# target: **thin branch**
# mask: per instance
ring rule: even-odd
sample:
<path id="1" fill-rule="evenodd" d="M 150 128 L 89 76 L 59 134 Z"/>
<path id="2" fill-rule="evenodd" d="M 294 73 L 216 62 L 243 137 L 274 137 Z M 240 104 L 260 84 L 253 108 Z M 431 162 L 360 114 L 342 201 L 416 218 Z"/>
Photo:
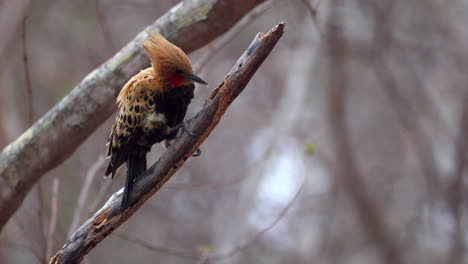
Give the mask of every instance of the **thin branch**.
<path id="1" fill-rule="evenodd" d="M 27 46 L 27 36 L 28 14 L 28 9 L 26 9 L 23 18 L 21 28 L 21 46 L 23 66 L 25 80 L 26 96 L 25 96 L 27 103 L 27 122 L 28 126 L 32 125 L 34 120 L 33 107 L 33 96 L 31 76 L 30 71 L 29 64 L 29 60 Z M 47 259 L 52 252 L 48 253 L 49 240 L 46 236 L 46 231 L 44 222 L 44 198 L 43 185 L 41 181 L 39 181 L 37 190 L 38 202 L 37 212 L 39 231 L 42 241 L 47 241 L 47 243 L 43 243 L 42 255 L 40 258 L 40 263 L 47 263 Z M 36 252 L 33 252 L 33 255 L 38 256 Z"/>
<path id="2" fill-rule="evenodd" d="M 196 1 L 181 1 L 164 15 L 140 33 L 121 50 L 101 66 L 94 70 L 77 85 L 74 89 L 17 139 L 6 147 L 0 155 L 0 213 L 0 232 L 8 220 L 19 207 L 30 190 L 45 173 L 57 166 L 67 159 L 86 138 L 116 110 L 115 97 L 122 86 L 141 69 L 148 66 L 148 59 L 138 44 L 142 40 L 147 37 L 147 32 L 160 32 L 172 42 L 188 53 L 206 44 L 229 29 L 248 12 L 265 0 L 240 1 L 235 0 L 198 0 Z"/>
<path id="3" fill-rule="evenodd" d="M 411 137 L 410 142 L 418 153 L 416 156 L 421 165 L 428 189 L 427 193 L 432 196 L 441 194 L 441 187 L 439 174 L 430 136 L 424 129 L 421 121 L 418 117 L 417 109 L 415 108 L 415 104 L 406 98 L 404 96 L 400 90 L 394 71 L 389 66 L 383 55 L 382 50 L 391 50 L 390 44 L 394 43 L 390 26 L 394 23 L 388 19 L 394 11 L 396 12 L 393 4 L 389 0 L 385 9 L 385 15 L 377 15 L 381 13 L 375 11 L 376 6 L 372 11 L 375 15 L 377 39 L 373 46 L 378 48 L 371 49 L 372 55 L 372 65 L 377 78 L 382 83 L 381 87 L 390 101 L 392 108 L 396 115 L 401 126 L 409 137 Z M 424 94 L 425 89 L 420 88 L 420 97 L 425 98 L 428 96 Z M 408 60 L 400 65 L 411 65 Z M 407 60 L 408 56 L 402 56 L 401 59 Z M 408 67 L 408 72 L 412 72 L 411 67 Z M 418 87 L 423 87 L 419 83 Z"/>
<path id="4" fill-rule="evenodd" d="M 284 217 L 293 205 L 303 191 L 305 184 L 305 177 L 304 177 L 300 186 L 298 190 L 294 196 L 271 223 L 262 229 L 254 235 L 230 250 L 224 253 L 210 254 L 209 260 L 218 260 L 222 259 L 229 258 L 240 252 L 244 250 L 249 246 L 254 243 L 264 234 L 270 230 L 278 224 Z"/>
<path id="5" fill-rule="evenodd" d="M 270 0 L 257 7 L 251 11 L 238 23 L 219 40 L 207 46 L 207 51 L 203 55 L 198 61 L 194 68 L 194 72 L 200 73 L 208 62 L 210 60 L 214 57 L 213 55 L 223 48 L 229 43 L 231 43 L 234 38 L 243 30 L 257 18 L 262 15 L 273 6 L 275 0 Z"/>
<path id="6" fill-rule="evenodd" d="M 24 17 L 28 12 L 31 5 L 31 0 L 26 0 L 22 1 L 2 1 L 0 11 L 0 32 L 2 32 L 2 36 L 0 39 L 0 58 L 5 59 L 10 54 L 6 52 L 11 45 L 15 44 L 17 33 L 21 31 L 22 24 Z M 2 71 L 5 65 L 0 65 L 0 71 Z M 6 62 L 5 60 L 2 60 L 2 64 Z"/>
<path id="7" fill-rule="evenodd" d="M 202 252 L 200 255 L 200 256 L 197 262 L 195 263 L 198 264 L 205 264 L 209 263 L 210 257 L 209 259 L 210 253 L 208 252 Z"/>
<path id="8" fill-rule="evenodd" d="M 230 104 L 243 90 L 254 74 L 269 54 L 283 33 L 284 23 L 280 23 L 266 34 L 259 33 L 222 82 L 212 93 L 206 102 L 203 108 L 190 122 L 190 129 L 197 135 L 193 136 L 184 132 L 163 154 L 160 159 L 143 174 L 141 179 L 135 183 L 134 191 L 129 198 L 131 206 L 122 212 L 120 208 L 122 189 L 112 195 L 105 205 L 81 226 L 50 261 L 51 264 L 58 263 L 77 263 L 100 242 L 129 218 L 153 195 L 162 187 L 197 149 L 217 125 Z"/>
<path id="9" fill-rule="evenodd" d="M 101 185 L 93 202 L 90 206 L 88 210 L 87 209 L 86 217 L 90 217 L 94 211 L 95 212 L 98 208 L 98 206 L 102 203 L 104 199 L 108 194 L 108 192 L 113 182 L 110 178 L 101 182 Z M 124 170 L 122 167 L 117 170 L 116 177 L 120 176 Z"/>
<path id="10" fill-rule="evenodd" d="M 259 238 L 278 224 L 282 220 L 303 191 L 305 184 L 305 177 L 304 177 L 300 186 L 294 196 L 280 212 L 270 224 L 261 229 L 252 236 L 246 239 L 241 243 L 229 250 L 223 253 L 203 252 L 199 254 L 157 246 L 153 245 L 148 242 L 141 240 L 137 238 L 133 238 L 123 234 L 118 233 L 117 236 L 125 240 L 132 242 L 149 250 L 158 252 L 182 258 L 197 260 L 200 261 L 196 263 L 209 263 L 209 261 L 218 260 L 229 258 L 237 254 L 246 249 L 251 245 L 256 242 Z"/>
<path id="11" fill-rule="evenodd" d="M 237 176 L 230 179 L 226 179 L 217 181 L 208 181 L 204 182 L 188 183 L 177 183 L 169 184 L 164 188 L 169 189 L 187 189 L 200 188 L 198 189 L 205 188 L 216 188 L 218 187 L 230 185 L 242 182 L 244 179 L 248 177 L 248 174 L 243 173 L 241 176 Z"/>
<path id="12" fill-rule="evenodd" d="M 84 205 L 89 195 L 90 190 L 93 182 L 99 171 L 104 167 L 105 163 L 105 159 L 101 154 L 96 161 L 89 169 L 87 173 L 79 195 L 78 201 L 74 213 L 72 222 L 69 229 L 68 235 L 71 236 L 78 226 L 81 221 L 82 212 L 83 212 Z"/>
<path id="13" fill-rule="evenodd" d="M 168 248 L 154 245 L 138 238 L 131 237 L 125 234 L 121 233 L 116 233 L 115 235 L 120 238 L 122 239 L 133 243 L 147 249 L 148 250 L 157 252 L 172 256 L 178 257 L 181 258 L 197 260 L 200 256 L 200 254 L 187 252 L 181 250 Z"/>
<path id="14" fill-rule="evenodd" d="M 44 187 L 41 180 L 37 185 L 37 208 L 38 230 L 40 234 L 41 238 L 42 241 L 46 241 L 46 228 L 44 222 L 44 215 L 45 211 L 44 206 Z M 46 243 L 41 243 L 42 247 L 42 259 L 41 263 L 48 263 L 46 262 L 48 255 L 46 254 L 47 252 Z"/>
<path id="15" fill-rule="evenodd" d="M 26 95 L 27 103 L 27 122 L 28 126 L 32 125 L 34 119 L 33 110 L 33 106 L 32 97 L 33 97 L 31 77 L 30 78 L 29 61 L 27 49 L 27 24 L 28 16 L 26 12 L 25 14 L 22 23 L 22 35 L 21 33 L 22 41 L 22 52 L 23 66 L 25 78 Z"/>
<path id="16" fill-rule="evenodd" d="M 307 0 L 301 0 L 306 7 L 311 16 L 313 22 L 317 30 L 322 38 L 326 35 L 320 27 L 320 24 L 318 18 L 318 7 L 319 3 L 318 2 L 315 6 Z"/>
<path id="17" fill-rule="evenodd" d="M 465 181 L 464 177 L 468 160 L 468 143 L 467 139 L 468 131 L 468 104 L 464 104 L 462 110 L 459 126 L 458 141 L 454 148 L 455 153 L 454 154 L 456 164 L 453 178 L 448 190 L 448 196 L 450 200 L 448 202 L 454 219 L 455 227 L 453 234 L 453 245 L 449 253 L 448 263 L 458 264 L 464 264 L 466 248 L 464 235 L 465 231 L 463 227 L 463 223 L 465 194 Z M 465 92 L 463 103 L 468 99 L 468 92 Z"/>
<path id="18" fill-rule="evenodd" d="M 334 151 L 337 156 L 338 164 L 336 167 L 337 183 L 344 191 L 347 195 L 359 218 L 359 220 L 369 239 L 375 244 L 382 263 L 393 264 L 399 264 L 404 263 L 397 243 L 391 232 L 389 227 L 373 202 L 357 165 L 352 145 L 347 131 L 349 131 L 348 123 L 346 119 L 346 99 L 348 95 L 347 76 L 346 67 L 349 54 L 349 48 L 346 39 L 335 30 L 330 30 L 327 34 L 327 41 L 326 50 L 329 58 L 328 67 L 328 119 L 330 123 L 331 136 L 334 140 Z M 340 23 L 340 17 L 337 10 L 337 1 L 333 1 L 328 22 L 331 28 L 331 23 Z"/>
<path id="19" fill-rule="evenodd" d="M 49 223 L 48 232 L 46 243 L 46 256 L 50 256 L 52 253 L 53 248 L 55 239 L 54 238 L 56 227 L 58 211 L 58 201 L 59 189 L 60 181 L 58 177 L 55 177 L 53 180 L 52 192 L 51 205 L 51 214 Z"/>
<path id="20" fill-rule="evenodd" d="M 24 224 L 22 223 L 22 219 L 16 214 L 13 218 L 16 222 L 19 230 L 19 234 L 20 236 L 23 240 L 24 244 L 12 244 L 11 247 L 15 248 L 19 248 L 23 250 L 23 253 L 25 248 L 28 252 L 29 250 L 32 256 L 33 255 L 39 263 L 43 263 L 44 259 L 44 258 L 40 253 L 40 252 L 35 249 L 32 245 L 28 244 L 29 241 L 26 240 L 26 234 Z"/>
<path id="21" fill-rule="evenodd" d="M 111 33 L 109 29 L 109 27 L 106 21 L 105 15 L 103 11 L 103 9 L 101 5 L 100 0 L 95 0 L 95 7 L 96 17 L 101 30 L 103 34 L 104 40 L 107 47 L 109 47 L 112 53 L 116 52 L 118 50 L 112 38 Z"/>
<path id="22" fill-rule="evenodd" d="M 40 253 L 35 250 L 31 247 L 28 247 L 28 246 L 24 244 L 11 242 L 7 241 L 3 246 L 4 248 L 8 248 L 20 251 L 21 254 L 24 254 L 24 252 L 29 252 L 34 258 L 39 263 L 43 263 L 43 258 L 42 258 Z"/>

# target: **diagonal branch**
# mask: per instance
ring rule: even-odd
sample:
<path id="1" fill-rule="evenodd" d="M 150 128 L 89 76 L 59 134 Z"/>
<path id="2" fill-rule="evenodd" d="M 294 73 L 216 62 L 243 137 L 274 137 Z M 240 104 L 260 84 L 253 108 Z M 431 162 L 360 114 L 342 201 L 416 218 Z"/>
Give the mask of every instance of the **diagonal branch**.
<path id="1" fill-rule="evenodd" d="M 158 161 L 146 171 L 140 180 L 136 183 L 129 202 L 134 205 L 123 212 L 119 212 L 122 190 L 116 192 L 98 212 L 84 223 L 72 236 L 51 260 L 50 264 L 67 263 L 77 263 L 101 241 L 129 218 L 153 195 L 161 188 L 195 151 L 210 134 L 234 99 L 240 94 L 253 75 L 272 50 L 283 33 L 284 23 L 280 23 L 266 34 L 259 33 L 222 82 L 212 93 L 206 102 L 203 108 L 190 122 L 190 128 L 197 136 L 193 136 L 185 133 L 176 140 L 164 153 Z"/>
<path id="2" fill-rule="evenodd" d="M 244 15 L 264 0 L 245 1 L 241 3 L 235 0 L 192 0 L 182 1 L 151 25 L 139 34 L 121 50 L 106 62 L 86 76 L 74 89 L 17 139 L 5 148 L 0 155 L 0 213 L 0 231 L 11 216 L 18 208 L 35 183 L 47 172 L 66 160 L 87 137 L 105 120 L 116 110 L 115 101 L 116 94 L 129 78 L 148 65 L 148 61 L 137 43 L 146 37 L 147 32 L 159 31 L 171 41 L 185 51 L 190 52 L 201 47 L 229 29 Z"/>

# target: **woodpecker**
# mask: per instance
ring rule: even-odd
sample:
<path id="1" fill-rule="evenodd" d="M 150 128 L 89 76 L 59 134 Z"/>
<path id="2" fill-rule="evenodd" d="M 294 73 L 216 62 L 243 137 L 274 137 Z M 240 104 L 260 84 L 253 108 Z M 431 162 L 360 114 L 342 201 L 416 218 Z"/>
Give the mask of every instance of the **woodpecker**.
<path id="1" fill-rule="evenodd" d="M 195 83 L 207 85 L 205 81 L 193 73 L 191 63 L 187 55 L 178 47 L 172 44 L 161 35 L 148 33 L 150 39 L 143 41 L 141 45 L 151 60 L 151 67 L 143 70 L 130 79 L 121 90 L 117 98 L 118 114 L 110 132 L 107 143 L 107 158 L 110 159 L 105 175 L 114 177 L 116 170 L 126 162 L 127 167 L 126 180 L 120 210 L 123 210 L 129 206 L 129 197 L 134 184 L 147 167 L 146 156 L 153 144 L 163 142 L 166 148 L 176 136 L 179 130 L 185 128 L 190 133 L 183 121 L 189 104 L 194 96 Z"/>

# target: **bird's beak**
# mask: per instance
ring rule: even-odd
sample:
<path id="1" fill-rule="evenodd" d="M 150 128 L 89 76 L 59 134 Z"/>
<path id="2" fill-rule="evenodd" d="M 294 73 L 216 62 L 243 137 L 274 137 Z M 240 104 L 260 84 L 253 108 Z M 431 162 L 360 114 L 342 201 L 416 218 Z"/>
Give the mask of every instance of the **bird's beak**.
<path id="1" fill-rule="evenodd" d="M 207 82 L 202 79 L 196 75 L 194 74 L 189 74 L 185 75 L 186 76 L 184 77 L 188 80 L 192 81 L 196 83 L 201 83 L 199 84 L 207 85 Z"/>

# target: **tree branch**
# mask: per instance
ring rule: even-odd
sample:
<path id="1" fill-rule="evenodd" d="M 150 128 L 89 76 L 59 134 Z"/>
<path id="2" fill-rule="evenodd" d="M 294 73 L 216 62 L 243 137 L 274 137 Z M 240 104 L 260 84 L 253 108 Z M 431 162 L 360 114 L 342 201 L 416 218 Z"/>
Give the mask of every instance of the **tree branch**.
<path id="1" fill-rule="evenodd" d="M 102 208 L 79 228 L 51 260 L 50 264 L 63 263 L 77 263 L 95 246 L 131 216 L 153 195 L 161 188 L 195 151 L 209 135 L 217 124 L 228 107 L 244 88 L 259 67 L 269 54 L 283 33 L 284 23 L 280 23 L 266 34 L 259 33 L 222 82 L 212 93 L 206 102 L 203 108 L 190 122 L 190 129 L 197 135 L 195 136 L 185 133 L 176 140 L 163 154 L 160 159 L 147 170 L 139 181 L 135 183 L 134 191 L 130 195 L 130 203 L 134 205 L 123 212 L 119 212 L 122 190 L 114 193 Z"/>
<path id="2" fill-rule="evenodd" d="M 57 166 L 71 155 L 75 150 L 97 127 L 116 110 L 115 97 L 119 90 L 130 77 L 150 63 L 137 43 L 147 36 L 147 32 L 159 31 L 171 41 L 188 53 L 206 44 L 227 30 L 245 14 L 265 0 L 244 1 L 240 3 L 235 0 L 193 0 L 191 1 L 182 1 L 170 10 L 163 16 L 140 33 L 121 50 L 106 62 L 87 76 L 66 96 L 46 114 L 16 140 L 6 147 L 0 155 L 0 213 L 0 231 L 11 216 L 21 204 L 26 195 L 43 174 Z"/>
<path id="3" fill-rule="evenodd" d="M 364 181 L 355 157 L 352 143 L 349 137 L 349 132 L 347 116 L 346 100 L 349 95 L 348 77 L 346 69 L 348 60 L 349 52 L 348 40 L 335 29 L 327 32 L 327 44 L 326 49 L 329 59 L 328 65 L 329 69 L 328 74 L 328 119 L 330 123 L 330 129 L 331 135 L 334 140 L 334 151 L 337 157 L 336 176 L 337 184 L 342 187 L 358 217 L 361 224 L 371 242 L 374 244 L 380 257 L 380 263 L 391 264 L 400 264 L 404 263 L 403 258 L 400 254 L 399 246 L 389 226 L 385 221 L 377 206 L 374 203 Z M 332 28 L 332 24 L 340 25 L 342 23 L 339 14 L 337 1 L 333 1 L 328 21 L 328 28 Z"/>

